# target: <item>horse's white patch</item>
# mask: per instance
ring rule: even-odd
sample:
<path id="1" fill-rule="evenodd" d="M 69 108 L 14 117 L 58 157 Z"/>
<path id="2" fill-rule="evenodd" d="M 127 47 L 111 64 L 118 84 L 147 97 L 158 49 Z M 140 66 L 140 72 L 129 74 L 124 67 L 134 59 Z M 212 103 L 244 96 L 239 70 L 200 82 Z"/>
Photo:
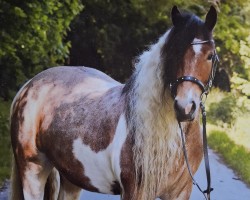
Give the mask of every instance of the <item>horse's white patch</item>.
<path id="1" fill-rule="evenodd" d="M 91 150 L 91 148 L 83 143 L 81 138 L 77 138 L 73 143 L 73 151 L 75 158 L 79 160 L 82 164 L 84 168 L 85 177 L 86 175 L 90 179 L 91 183 L 94 187 L 98 188 L 99 191 L 103 193 L 112 194 L 111 186 L 115 180 L 119 181 L 121 184 L 120 177 L 121 170 L 120 165 L 120 156 L 122 147 L 126 139 L 127 135 L 126 127 L 126 123 L 124 115 L 121 115 L 117 126 L 113 141 L 106 149 L 97 153 Z"/>
<path id="2" fill-rule="evenodd" d="M 192 88 L 191 88 L 186 92 L 185 92 L 184 96 L 180 98 L 178 95 L 176 96 L 175 100 L 178 101 L 179 104 L 184 107 L 190 103 L 191 102 L 197 99 L 198 98 L 193 98 L 196 96 L 195 93 L 194 89 Z M 196 101 L 195 102 L 198 106 L 198 101 Z"/>
<path id="3" fill-rule="evenodd" d="M 123 113 L 120 117 L 120 118 L 117 125 L 115 135 L 113 140 L 111 144 L 108 148 L 110 148 L 112 154 L 111 159 L 112 166 L 116 180 L 118 180 L 121 186 L 122 186 L 120 178 L 121 170 L 120 163 L 121 151 L 127 137 L 127 131 L 126 122 L 124 114 Z"/>
<path id="4" fill-rule="evenodd" d="M 85 175 L 86 176 L 90 179 L 91 183 L 94 187 L 98 188 L 100 192 L 106 193 L 110 193 L 110 185 L 111 185 L 114 178 L 113 174 L 111 170 L 110 152 L 107 151 L 109 150 L 104 150 L 97 153 L 91 150 L 91 148 L 83 143 L 81 138 L 77 138 L 73 143 L 73 152 L 75 157 L 81 162 L 84 167 L 84 171 Z"/>
<path id="5" fill-rule="evenodd" d="M 27 134 L 19 134 L 19 141 L 23 144 L 29 143 L 30 145 L 31 143 L 34 148 L 32 149 L 35 149 L 35 142 L 37 130 L 39 128 L 37 125 L 37 120 L 39 120 L 39 112 L 45 101 L 47 95 L 50 91 L 52 86 L 48 85 L 44 85 L 46 86 L 41 87 L 39 93 L 35 90 L 30 90 L 27 97 L 27 102 L 28 102 L 25 106 L 23 112 L 23 116 L 25 116 L 24 121 L 25 121 L 20 128 L 20 131 Z M 33 99 L 33 95 L 37 95 L 37 99 Z M 46 112 L 49 113 L 51 112 Z"/>
<path id="6" fill-rule="evenodd" d="M 199 55 L 201 52 L 202 44 L 194 44 L 196 45 L 192 45 L 194 51 L 196 55 Z M 200 42 L 202 40 L 195 38 L 194 37 L 193 43 L 198 42 Z"/>
<path id="7" fill-rule="evenodd" d="M 116 86 L 120 85 L 120 83 L 116 81 L 112 80 L 112 81 L 101 80 L 103 79 L 96 77 L 86 77 L 85 81 L 75 86 L 73 90 L 72 89 L 71 94 L 73 94 L 73 99 L 77 94 L 82 95 L 83 93 L 83 92 L 92 96 L 101 95 L 109 89 Z"/>

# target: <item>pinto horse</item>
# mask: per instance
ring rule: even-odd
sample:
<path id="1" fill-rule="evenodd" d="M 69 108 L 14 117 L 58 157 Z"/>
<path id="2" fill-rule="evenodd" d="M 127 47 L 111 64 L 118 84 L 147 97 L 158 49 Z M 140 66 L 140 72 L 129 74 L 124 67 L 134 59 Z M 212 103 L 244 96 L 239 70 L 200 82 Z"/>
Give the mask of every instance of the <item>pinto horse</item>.
<path id="1" fill-rule="evenodd" d="M 154 44 L 139 56 L 135 66 L 135 70 L 131 77 L 126 84 L 121 84 L 100 71 L 86 67 L 57 67 L 46 70 L 37 75 L 23 86 L 14 99 L 11 110 L 11 137 L 14 156 L 12 175 L 12 199 L 38 200 L 43 199 L 77 199 L 81 189 L 108 194 L 121 194 L 121 200 L 151 200 L 158 197 L 163 200 L 186 200 L 190 198 L 192 187 L 192 181 L 186 167 L 182 150 L 180 131 L 177 121 L 181 122 L 184 131 L 188 158 L 192 173 L 196 172 L 202 159 L 202 139 L 200 123 L 200 107 L 201 95 L 204 91 L 201 86 L 211 81 L 212 65 L 212 58 L 215 53 L 215 46 L 212 36 L 212 32 L 217 20 L 217 12 L 212 6 L 203 21 L 193 14 L 180 12 L 176 6 L 172 10 L 171 14 L 173 26 Z M 176 79 L 181 81 L 176 85 Z"/>

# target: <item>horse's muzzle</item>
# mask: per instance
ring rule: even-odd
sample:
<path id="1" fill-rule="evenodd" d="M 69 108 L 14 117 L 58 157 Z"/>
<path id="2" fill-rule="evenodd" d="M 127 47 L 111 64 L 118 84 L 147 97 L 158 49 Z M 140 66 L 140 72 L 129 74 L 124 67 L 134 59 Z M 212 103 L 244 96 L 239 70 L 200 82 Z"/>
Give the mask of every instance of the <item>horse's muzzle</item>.
<path id="1" fill-rule="evenodd" d="M 194 120 L 195 116 L 196 107 L 196 103 L 193 101 L 186 103 L 180 102 L 182 101 L 175 100 L 174 103 L 174 107 L 177 119 L 179 122 L 190 121 Z"/>

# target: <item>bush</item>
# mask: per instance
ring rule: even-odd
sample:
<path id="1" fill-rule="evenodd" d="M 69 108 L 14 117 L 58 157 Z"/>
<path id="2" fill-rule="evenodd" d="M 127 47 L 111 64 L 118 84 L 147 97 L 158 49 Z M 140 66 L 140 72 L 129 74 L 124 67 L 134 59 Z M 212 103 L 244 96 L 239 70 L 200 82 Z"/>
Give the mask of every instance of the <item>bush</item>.
<path id="1" fill-rule="evenodd" d="M 9 114 L 10 102 L 5 102 L 0 99 L 0 145 L 1 149 L 0 154 L 0 186 L 4 180 L 8 178 L 9 178 L 11 166 L 11 146 L 9 130 Z"/>
<path id="2" fill-rule="evenodd" d="M 226 123 L 230 125 L 232 125 L 235 121 L 237 116 L 241 111 L 237 104 L 236 98 L 232 95 L 231 94 L 227 94 L 218 102 L 214 102 L 210 103 L 208 113 L 208 121 L 213 124 L 222 124 Z"/>

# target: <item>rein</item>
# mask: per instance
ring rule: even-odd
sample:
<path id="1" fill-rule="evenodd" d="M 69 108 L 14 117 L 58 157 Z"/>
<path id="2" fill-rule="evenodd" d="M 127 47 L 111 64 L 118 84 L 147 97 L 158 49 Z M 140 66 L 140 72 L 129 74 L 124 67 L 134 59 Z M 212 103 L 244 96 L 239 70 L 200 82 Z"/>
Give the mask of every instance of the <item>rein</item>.
<path id="1" fill-rule="evenodd" d="M 206 200 L 210 200 L 210 194 L 212 190 L 213 192 L 213 188 L 211 188 L 211 180 L 210 169 L 208 153 L 207 141 L 206 126 L 206 114 L 203 97 L 204 98 L 205 97 L 206 98 L 212 85 L 215 74 L 219 60 L 219 59 L 217 54 L 215 50 L 214 53 L 212 57 L 212 67 L 211 72 L 209 76 L 207 84 L 205 85 L 198 79 L 194 77 L 190 76 L 183 76 L 179 78 L 175 81 L 171 83 L 170 84 L 170 88 L 172 96 L 175 96 L 177 88 L 178 85 L 183 82 L 186 81 L 192 82 L 198 85 L 202 91 L 201 98 L 200 106 L 202 115 L 203 133 L 203 150 L 205 166 L 207 181 L 207 186 L 206 190 L 202 191 L 201 187 L 199 185 L 195 180 L 192 173 L 188 160 L 184 134 L 182 129 L 180 121 L 178 121 L 178 124 L 181 131 L 181 135 L 182 145 L 185 161 L 187 165 L 188 171 L 192 180 L 194 185 L 196 185 L 199 190 L 204 196 Z M 191 43 L 191 45 L 205 44 L 208 43 L 214 43 L 214 40 L 207 40 L 203 41 L 199 41 Z"/>
<path id="2" fill-rule="evenodd" d="M 201 100 L 200 105 L 202 114 L 203 132 L 203 149 L 205 166 L 207 181 L 207 186 L 206 190 L 203 191 L 199 185 L 194 178 L 188 161 L 187 152 L 185 144 L 185 139 L 183 131 L 181 125 L 181 124 L 178 120 L 178 124 L 181 131 L 182 146 L 184 155 L 185 161 L 187 165 L 188 171 L 192 180 L 194 186 L 195 185 L 196 185 L 198 189 L 204 196 L 206 200 L 210 200 L 210 194 L 213 190 L 213 188 L 211 188 L 211 180 L 210 169 L 207 144 L 206 124 L 206 116 L 205 107 L 202 101 Z"/>

